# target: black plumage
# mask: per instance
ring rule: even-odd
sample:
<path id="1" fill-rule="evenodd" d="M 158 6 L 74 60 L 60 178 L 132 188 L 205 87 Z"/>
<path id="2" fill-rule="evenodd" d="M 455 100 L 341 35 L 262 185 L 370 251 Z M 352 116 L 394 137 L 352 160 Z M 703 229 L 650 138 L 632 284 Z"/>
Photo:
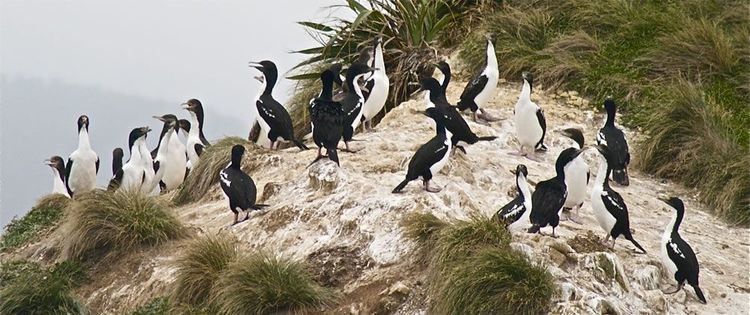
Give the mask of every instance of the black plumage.
<path id="1" fill-rule="evenodd" d="M 614 157 L 612 168 L 612 179 L 617 183 L 624 186 L 629 186 L 629 179 L 627 170 L 630 160 L 629 148 L 623 131 L 615 126 L 616 103 L 611 98 L 607 98 L 603 104 L 607 113 L 606 122 L 597 135 L 597 144 L 603 144 L 608 146 Z"/>
<path id="2" fill-rule="evenodd" d="M 489 79 L 487 75 L 482 72 L 474 77 L 471 81 L 469 81 L 463 91 L 457 104 L 458 110 L 463 111 L 469 108 L 472 112 L 476 112 L 479 108 L 475 101 L 476 96 L 485 88 L 487 84 Z"/>
<path id="3" fill-rule="evenodd" d="M 123 167 L 123 158 L 124 154 L 122 149 L 118 147 L 114 149 L 112 154 L 113 158 L 112 159 L 112 177 L 109 182 L 107 190 L 113 191 L 118 189 L 122 180 L 123 174 L 122 165 Z"/>
<path id="4" fill-rule="evenodd" d="M 556 176 L 552 178 L 538 183 L 535 190 L 532 195 L 532 210 L 530 214 L 530 220 L 533 226 L 527 231 L 530 233 L 537 233 L 542 228 L 548 225 L 552 226 L 553 230 L 552 236 L 555 236 L 555 229 L 559 223 L 559 212 L 563 206 L 567 196 L 567 190 L 564 171 L 565 166 L 578 156 L 583 151 L 575 148 L 567 148 L 561 152 L 556 161 L 555 166 Z"/>
<path id="5" fill-rule="evenodd" d="M 708 303 L 699 285 L 699 274 L 700 270 L 697 258 L 692 248 L 687 242 L 683 240 L 679 233 L 679 227 L 684 217 L 685 211 L 683 201 L 676 197 L 669 198 L 658 198 L 675 209 L 675 215 L 670 223 L 666 228 L 663 235 L 661 247 L 662 261 L 668 274 L 678 283 L 676 290 L 672 292 L 664 292 L 669 294 L 677 292 L 682 289 L 686 282 L 692 286 L 698 298 L 704 304 Z"/>
<path id="6" fill-rule="evenodd" d="M 347 70 L 346 80 L 345 84 L 346 88 L 345 92 L 338 94 L 333 97 L 333 101 L 340 103 L 345 114 L 345 118 L 342 135 L 346 147 L 345 151 L 352 152 L 349 148 L 348 142 L 352 140 L 355 126 L 359 124 L 362 116 L 362 108 L 364 104 L 364 98 L 358 84 L 359 79 L 374 69 L 366 64 L 355 62 Z"/>
<path id="7" fill-rule="evenodd" d="M 392 193 L 400 193 L 407 184 L 411 181 L 422 177 L 423 181 L 424 189 L 430 192 L 437 192 L 441 189 L 434 187 L 430 187 L 430 181 L 434 175 L 443 167 L 448 160 L 451 148 L 451 143 L 448 137 L 449 133 L 445 128 L 443 116 L 438 108 L 432 107 L 425 110 L 425 115 L 433 119 L 436 124 L 436 135 L 416 151 L 409 163 L 407 173 L 405 179 L 393 189 Z"/>
<path id="8" fill-rule="evenodd" d="M 345 115 L 340 103 L 332 101 L 333 85 L 336 74 L 329 69 L 321 73 L 320 78 L 322 82 L 322 90 L 318 98 L 313 99 L 310 103 L 310 112 L 313 131 L 313 140 L 318 147 L 318 155 L 312 164 L 324 157 L 321 153 L 321 149 L 325 148 L 327 157 L 332 161 L 339 165 L 339 160 L 337 152 L 337 147 L 343 132 Z"/>
<path id="9" fill-rule="evenodd" d="M 429 91 L 430 102 L 441 111 L 438 112 L 443 115 L 445 127 L 452 135 L 451 137 L 452 145 L 466 152 L 462 145 L 466 144 L 470 145 L 482 141 L 491 141 L 497 138 L 493 136 L 489 136 L 479 137 L 472 131 L 468 124 L 456 109 L 456 107 L 451 105 L 446 98 L 444 89 L 435 78 L 423 78 L 421 82 L 422 89 Z"/>
<path id="10" fill-rule="evenodd" d="M 448 63 L 444 61 L 441 61 L 437 63 L 436 67 L 440 70 L 444 77 L 441 83 L 441 87 L 443 91 L 443 93 L 447 95 L 447 88 L 449 84 L 452 77 L 451 71 L 450 67 Z"/>
<path id="11" fill-rule="evenodd" d="M 605 165 L 600 165 L 600 168 L 606 168 L 602 177 L 597 176 L 595 186 L 592 192 L 592 203 L 597 219 L 608 234 L 607 240 L 610 236 L 613 240 L 612 245 L 613 248 L 616 240 L 621 234 L 636 247 L 644 253 L 647 251 L 633 238 L 630 228 L 629 215 L 626 203 L 620 194 L 610 187 L 608 178 L 611 171 L 611 164 L 614 160 L 614 156 L 607 146 L 603 145 L 597 145 L 597 149 L 604 158 Z M 599 198 L 601 202 L 594 200 L 594 198 Z M 614 219 L 614 224 L 612 224 L 612 219 Z M 604 209 L 601 209 L 603 205 Z"/>
<path id="12" fill-rule="evenodd" d="M 263 120 L 269 127 L 266 135 L 271 142 L 271 148 L 274 148 L 274 144 L 280 139 L 293 142 L 301 150 L 307 150 L 308 148 L 302 142 L 295 138 L 292 120 L 288 112 L 272 95 L 273 89 L 276 83 L 278 76 L 278 71 L 276 65 L 271 61 L 265 60 L 258 63 L 251 62 L 250 65 L 262 72 L 263 76 L 258 80 L 264 80 L 265 88 L 256 103 L 257 111 L 259 116 L 258 118 Z"/>
<path id="13" fill-rule="evenodd" d="M 236 145 L 232 147 L 231 156 L 231 162 L 229 166 L 220 171 L 220 185 L 224 193 L 228 200 L 230 209 L 235 215 L 233 224 L 239 223 L 238 216 L 240 211 L 247 212 L 243 221 L 248 219 L 250 210 L 259 210 L 268 206 L 263 204 L 256 204 L 256 196 L 257 192 L 255 184 L 251 177 L 246 174 L 241 168 L 241 161 L 245 151 L 244 145 Z"/>
<path id="14" fill-rule="evenodd" d="M 531 196 L 524 195 L 524 190 L 529 191 L 526 189 L 522 189 L 522 185 L 527 185 L 526 180 L 528 176 L 528 171 L 526 166 L 522 164 L 519 164 L 513 173 L 516 175 L 516 186 L 518 195 L 512 200 L 501 208 L 496 214 L 496 219 L 502 222 L 507 226 L 519 220 L 523 216 L 525 212 L 531 210 L 526 208 L 526 202 Z"/>

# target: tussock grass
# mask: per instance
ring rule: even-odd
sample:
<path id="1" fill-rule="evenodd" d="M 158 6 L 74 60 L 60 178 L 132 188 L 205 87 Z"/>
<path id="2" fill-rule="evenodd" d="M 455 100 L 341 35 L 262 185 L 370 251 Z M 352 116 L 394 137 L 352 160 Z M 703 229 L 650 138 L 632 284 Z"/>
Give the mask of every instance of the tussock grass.
<path id="1" fill-rule="evenodd" d="M 714 207 L 716 213 L 738 224 L 745 225 L 750 224 L 750 156 L 742 145 L 733 141 L 725 133 L 725 120 L 729 118 L 730 113 L 717 104 L 717 100 L 704 92 L 702 86 L 681 80 L 660 95 L 660 108 L 646 123 L 645 128 L 648 132 L 648 139 L 640 143 L 638 166 L 647 171 L 666 178 L 679 178 L 688 185 L 699 188 L 702 199 Z"/>
<path id="2" fill-rule="evenodd" d="M 171 307 L 170 300 L 166 297 L 156 297 L 147 303 L 136 308 L 132 313 L 132 315 L 165 315 L 170 314 Z"/>
<path id="3" fill-rule="evenodd" d="M 284 312 L 299 313 L 306 310 L 327 305 L 332 301 L 334 297 L 331 291 L 317 284 L 313 279 L 306 266 L 299 262 L 279 258 L 262 253 L 255 253 L 240 258 L 228 266 L 217 283 L 214 301 L 222 314 L 266 314 Z"/>
<path id="4" fill-rule="evenodd" d="M 67 254 L 74 259 L 87 260 L 91 258 L 99 258 L 111 254 L 124 253 L 132 251 L 139 247 L 157 245 L 183 236 L 186 232 L 182 225 L 173 215 L 163 202 L 153 197 L 146 196 L 137 192 L 125 191 L 108 192 L 98 191 L 81 197 L 73 203 L 70 234 L 67 238 Z"/>
<path id="5" fill-rule="evenodd" d="M 219 172 L 228 165 L 231 159 L 231 148 L 235 145 L 240 144 L 245 146 L 248 153 L 244 156 L 252 155 L 252 153 L 257 147 L 253 145 L 247 140 L 237 137 L 228 137 L 220 140 L 206 149 L 201 156 L 198 164 L 194 166 L 186 178 L 184 183 L 177 192 L 172 201 L 177 205 L 181 205 L 200 200 L 204 196 L 218 183 L 219 176 Z M 247 171 L 247 168 L 242 168 Z"/>
<path id="6" fill-rule="evenodd" d="M 70 200 L 70 199 L 60 194 L 51 194 L 41 198 L 37 203 L 26 215 L 21 218 L 15 218 L 7 225 L 0 241 L 0 252 L 8 251 L 26 244 L 36 239 L 43 231 L 55 226 L 63 214 Z"/>
<path id="7" fill-rule="evenodd" d="M 212 290 L 220 275 L 227 267 L 230 263 L 236 260 L 238 256 L 236 248 L 234 244 L 235 240 L 220 234 L 219 236 L 209 236 L 201 238 L 188 245 L 183 256 L 177 261 L 177 268 L 175 284 L 175 288 L 172 295 L 174 300 L 179 303 L 185 303 L 191 305 L 199 305 L 210 299 Z"/>
<path id="8" fill-rule="evenodd" d="M 495 248 L 484 248 L 450 271 L 444 280 L 447 284 L 433 299 L 435 303 L 433 309 L 442 314 L 542 314 L 549 310 L 551 297 L 556 289 L 553 276 L 542 266 L 530 263 L 524 255 L 514 250 Z"/>
<path id="9" fill-rule="evenodd" d="M 86 314 L 86 307 L 74 297 L 71 291 L 84 277 L 81 266 L 74 263 L 64 262 L 47 269 L 43 268 L 37 264 L 26 262 L 11 262 L 0 264 L 0 276 L 3 280 L 0 284 L 0 314 Z"/>
<path id="10" fill-rule="evenodd" d="M 435 240 L 443 228 L 447 226 L 447 223 L 446 223 L 430 213 L 420 213 L 414 212 L 405 216 L 401 223 L 401 225 L 404 230 L 407 237 L 419 242 L 425 242 L 429 240 Z"/>
<path id="11" fill-rule="evenodd" d="M 742 1 L 708 1 L 690 0 L 681 2 L 613 0 L 591 1 L 580 0 L 562 1 L 540 0 L 531 2 L 511 1 L 487 16 L 482 28 L 495 35 L 500 74 L 512 82 L 520 82 L 520 72 L 529 70 L 534 73 L 536 82 L 545 88 L 578 90 L 598 108 L 606 96 L 613 96 L 618 102 L 626 124 L 642 127 L 644 132 L 655 140 L 644 140 L 645 147 L 632 149 L 633 159 L 645 161 L 634 165 L 648 172 L 667 177 L 701 190 L 701 200 L 716 208 L 716 213 L 725 218 L 750 224 L 750 212 L 746 206 L 748 195 L 745 185 L 750 168 L 745 157 L 750 145 L 750 108 L 747 104 L 750 96 L 750 17 L 746 14 L 750 5 Z M 661 103 L 675 103 L 675 91 L 685 88 L 681 80 L 698 87 L 709 101 L 707 106 L 689 106 L 679 110 Z M 459 57 L 472 66 L 479 67 L 483 64 L 484 55 L 479 37 L 475 36 L 467 39 L 461 46 Z M 708 134 L 701 139 L 695 135 Z"/>
<path id="12" fill-rule="evenodd" d="M 459 221 L 454 223 L 447 227 L 442 229 L 434 251 L 431 264 L 437 267 L 439 272 L 443 272 L 451 268 L 457 262 L 459 262 L 475 253 L 475 251 L 486 246 L 506 247 L 512 237 L 504 226 L 489 218 L 482 216 L 477 216 L 468 221 Z"/>

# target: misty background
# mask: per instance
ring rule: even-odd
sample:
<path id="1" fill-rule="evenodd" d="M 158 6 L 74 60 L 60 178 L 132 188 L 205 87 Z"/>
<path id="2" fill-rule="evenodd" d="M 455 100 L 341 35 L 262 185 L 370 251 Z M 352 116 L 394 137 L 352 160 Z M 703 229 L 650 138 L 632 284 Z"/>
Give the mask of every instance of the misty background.
<path id="1" fill-rule="evenodd" d="M 197 98 L 203 103 L 206 114 L 204 131 L 209 141 L 232 135 L 245 137 L 249 131 L 250 104 L 260 85 L 252 78 L 258 71 L 247 67 L 247 61 L 274 60 L 282 75 L 305 57 L 289 52 L 313 46 L 314 41 L 296 21 L 326 19 L 330 13 L 327 7 L 338 2 L 333 0 L 300 1 L 292 0 L 262 1 L 72 1 L 0 0 L 0 226 L 5 226 L 13 217 L 25 214 L 39 197 L 52 191 L 52 170 L 41 162 L 54 154 L 65 158 L 77 147 L 77 117 L 82 114 L 90 116 L 90 135 L 92 146 L 101 159 L 97 185 L 105 186 L 111 175 L 111 152 L 116 146 L 127 150 L 127 135 L 132 128 L 147 125 L 154 129 L 149 138 L 150 148 L 155 146 L 162 125 L 151 116 L 172 113 L 187 119 L 189 114 L 178 105 L 191 98 Z M 281 77 L 274 94 L 283 103 L 287 99 L 294 83 Z"/>

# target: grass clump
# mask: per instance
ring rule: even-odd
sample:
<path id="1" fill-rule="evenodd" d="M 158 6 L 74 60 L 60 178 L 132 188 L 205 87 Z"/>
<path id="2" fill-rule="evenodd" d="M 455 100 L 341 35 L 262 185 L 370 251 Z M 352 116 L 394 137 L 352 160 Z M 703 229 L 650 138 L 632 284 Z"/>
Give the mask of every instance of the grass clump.
<path id="1" fill-rule="evenodd" d="M 56 225 L 56 224 L 62 216 L 70 200 L 70 199 L 61 194 L 50 194 L 40 199 L 37 203 L 26 215 L 19 219 L 14 219 L 7 225 L 0 241 L 0 252 L 2 252 L 17 248 L 34 240 L 44 231 Z"/>
<path id="2" fill-rule="evenodd" d="M 63 262 L 49 268 L 44 268 L 37 264 L 28 262 L 10 262 L 0 264 L 0 279 L 0 314 L 86 314 L 86 307 L 72 295 L 71 290 L 80 283 L 85 276 L 80 265 L 70 262 Z"/>
<path id="3" fill-rule="evenodd" d="M 147 303 L 138 307 L 133 311 L 132 315 L 165 315 L 170 314 L 171 306 L 169 298 L 165 297 L 156 297 Z"/>
<path id="4" fill-rule="evenodd" d="M 86 260 L 90 258 L 100 258 L 109 254 L 129 252 L 139 247 L 157 245 L 183 236 L 186 232 L 182 225 L 173 215 L 163 202 L 155 198 L 131 191 L 119 191 L 113 192 L 97 191 L 79 198 L 73 205 L 73 209 L 70 234 L 68 238 L 67 249 L 69 257 L 75 259 Z"/>
<path id="5" fill-rule="evenodd" d="M 235 145 L 240 144 L 245 146 L 248 152 L 254 148 L 247 140 L 237 137 L 226 137 L 213 144 L 205 150 L 201 156 L 198 164 L 194 166 L 177 192 L 172 201 L 177 205 L 181 205 L 196 201 L 206 195 L 214 185 L 218 184 L 219 172 L 229 164 L 231 157 L 231 148 Z"/>
<path id="6" fill-rule="evenodd" d="M 216 282 L 221 274 L 231 262 L 235 261 L 238 257 L 237 250 L 232 239 L 222 236 L 209 236 L 197 240 L 188 246 L 183 257 L 178 260 L 177 265 L 177 275 L 175 283 L 175 289 L 173 293 L 173 300 L 179 303 L 183 303 L 191 305 L 198 305 L 208 300 Z"/>
<path id="7" fill-rule="evenodd" d="M 316 283 L 303 263 L 280 258 L 263 253 L 257 253 L 242 257 L 229 266 L 217 283 L 214 300 L 222 313 L 231 314 L 247 313 L 252 314 L 266 314 L 282 312 L 290 312 L 295 313 L 326 305 L 334 299 L 332 292 Z"/>
<path id="8" fill-rule="evenodd" d="M 481 216 L 476 216 L 470 220 L 447 223 L 430 214 L 415 214 L 406 217 L 402 223 L 407 235 L 430 249 L 425 251 L 428 256 L 429 291 L 434 302 L 430 307 L 430 313 L 447 314 L 533 314 L 543 313 L 549 309 L 552 296 L 556 288 L 553 277 L 542 265 L 531 263 L 525 255 L 509 247 L 511 236 L 504 226 L 491 219 Z"/>

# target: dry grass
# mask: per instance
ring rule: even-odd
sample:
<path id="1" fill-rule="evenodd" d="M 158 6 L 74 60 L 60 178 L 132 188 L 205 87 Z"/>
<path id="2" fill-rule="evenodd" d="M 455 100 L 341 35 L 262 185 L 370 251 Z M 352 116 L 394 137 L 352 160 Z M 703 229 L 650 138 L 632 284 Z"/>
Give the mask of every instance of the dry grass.
<path id="1" fill-rule="evenodd" d="M 223 235 L 217 236 L 207 236 L 194 241 L 185 249 L 185 253 L 177 262 L 177 267 L 175 284 L 175 288 L 172 295 L 175 302 L 179 303 L 183 303 L 195 306 L 199 306 L 210 299 L 214 286 L 220 275 L 227 267 L 231 263 L 237 259 L 237 249 L 235 245 L 236 240 Z"/>
<path id="2" fill-rule="evenodd" d="M 181 205 L 200 200 L 204 196 L 213 188 L 217 185 L 219 177 L 219 172 L 228 165 L 231 159 L 231 148 L 235 145 L 240 144 L 245 146 L 246 150 L 245 159 L 254 155 L 254 151 L 260 149 L 248 141 L 238 137 L 227 137 L 218 141 L 206 149 L 201 156 L 199 163 L 195 165 L 188 175 L 184 183 L 177 192 L 172 201 L 177 205 Z M 249 166 L 246 164 L 243 168 L 246 172 L 251 172 L 257 165 L 255 164 Z"/>
<path id="3" fill-rule="evenodd" d="M 299 313 L 327 305 L 333 301 L 334 297 L 331 291 L 317 284 L 313 279 L 306 266 L 299 262 L 279 258 L 262 253 L 256 253 L 241 257 L 236 261 L 230 264 L 222 274 L 215 287 L 214 303 L 218 306 L 220 313 L 229 314 L 262 314 L 285 313 Z"/>
<path id="4" fill-rule="evenodd" d="M 87 314 L 86 307 L 72 294 L 72 289 L 84 279 L 85 275 L 79 265 L 68 262 L 62 262 L 50 268 L 43 268 L 36 263 L 22 262 L 5 262 L 0 264 L 0 310 L 0 314 Z"/>
<path id="5" fill-rule="evenodd" d="M 126 191 L 106 192 L 101 190 L 79 197 L 72 205 L 72 215 L 70 219 L 70 231 L 66 241 L 66 249 L 69 257 L 83 261 L 93 258 L 95 259 L 112 254 L 119 254 L 132 251 L 142 246 L 154 246 L 185 235 L 186 231 L 163 202 L 153 197 L 145 196 L 137 192 Z"/>
<path id="6" fill-rule="evenodd" d="M 442 229 L 448 225 L 431 213 L 422 213 L 412 212 L 404 217 L 401 223 L 401 225 L 405 232 L 406 236 L 421 243 L 422 243 L 436 239 Z"/>

